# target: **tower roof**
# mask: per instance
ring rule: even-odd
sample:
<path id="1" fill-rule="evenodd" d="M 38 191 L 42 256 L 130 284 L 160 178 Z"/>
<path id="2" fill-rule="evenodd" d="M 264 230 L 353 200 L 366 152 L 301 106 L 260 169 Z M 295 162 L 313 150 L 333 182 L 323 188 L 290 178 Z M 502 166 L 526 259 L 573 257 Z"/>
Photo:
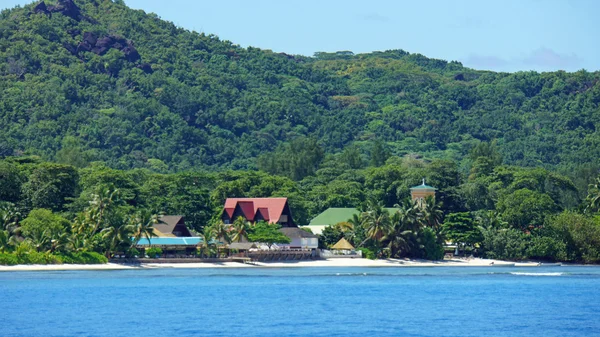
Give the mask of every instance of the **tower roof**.
<path id="1" fill-rule="evenodd" d="M 423 181 L 421 185 L 415 186 L 410 188 L 410 190 L 430 190 L 434 191 L 437 190 L 437 189 L 431 186 L 425 184 L 425 179 L 423 179 Z"/>

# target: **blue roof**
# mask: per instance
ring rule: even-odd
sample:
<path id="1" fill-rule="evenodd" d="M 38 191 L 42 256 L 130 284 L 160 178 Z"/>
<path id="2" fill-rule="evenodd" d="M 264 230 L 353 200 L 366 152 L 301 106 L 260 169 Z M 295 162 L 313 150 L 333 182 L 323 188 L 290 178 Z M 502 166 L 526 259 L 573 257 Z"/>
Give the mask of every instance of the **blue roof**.
<path id="1" fill-rule="evenodd" d="M 178 246 L 176 245 L 186 246 L 197 245 L 203 240 L 199 237 L 157 237 L 149 239 L 150 241 L 146 238 L 141 238 L 137 244 L 139 246 L 160 245 L 167 246 Z"/>

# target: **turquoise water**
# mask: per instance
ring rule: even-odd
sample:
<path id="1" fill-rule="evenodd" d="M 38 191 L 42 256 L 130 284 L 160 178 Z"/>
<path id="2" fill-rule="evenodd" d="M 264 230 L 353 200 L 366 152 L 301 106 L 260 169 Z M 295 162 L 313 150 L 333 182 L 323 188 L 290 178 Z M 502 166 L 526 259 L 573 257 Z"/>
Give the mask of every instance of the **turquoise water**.
<path id="1" fill-rule="evenodd" d="M 347 268 L 227 269 L 166 269 L 110 271 L 0 272 L 0 336 L 324 336 L 600 336 L 600 267 L 475 268 L 438 267 L 434 268 Z"/>

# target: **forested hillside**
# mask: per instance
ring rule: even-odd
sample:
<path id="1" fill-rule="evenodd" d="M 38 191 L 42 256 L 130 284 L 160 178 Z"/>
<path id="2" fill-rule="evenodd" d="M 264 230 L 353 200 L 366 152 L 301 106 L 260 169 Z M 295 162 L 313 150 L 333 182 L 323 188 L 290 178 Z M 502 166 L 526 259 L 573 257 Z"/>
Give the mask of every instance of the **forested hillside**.
<path id="1" fill-rule="evenodd" d="M 452 159 L 460 162 L 467 173 L 470 164 L 463 159 L 477 143 L 495 141 L 505 163 L 523 166 L 540 166 L 565 172 L 585 172 L 586 179 L 595 174 L 599 152 L 600 85 L 598 72 L 554 73 L 521 72 L 512 74 L 477 71 L 463 67 L 460 63 L 432 59 L 398 50 L 357 55 L 350 52 L 316 53 L 314 57 L 302 57 L 252 48 L 243 48 L 215 36 L 193 33 L 139 10 L 128 9 L 122 1 L 96 0 L 64 0 L 40 2 L 4 11 L 0 16 L 0 156 L 36 154 L 44 159 L 83 167 L 96 160 L 118 169 L 149 168 L 158 172 L 175 172 L 192 169 L 233 169 L 260 168 L 299 179 L 313 172 L 327 153 L 338 153 L 350 145 L 367 161 L 378 146 L 392 155 L 418 154 L 430 158 Z M 281 163 L 278 156 L 293 147 L 295 153 L 310 154 L 308 159 Z"/>
<path id="2" fill-rule="evenodd" d="M 179 214 L 208 241 L 229 231 L 219 219 L 225 197 L 288 197 L 295 222 L 301 226 L 329 207 L 355 207 L 362 210 L 361 216 L 328 228 L 320 240 L 325 247 L 345 237 L 369 256 L 441 258 L 445 241 L 455 242 L 467 251 L 494 258 L 600 262 L 600 181 L 598 177 L 600 144 L 600 85 L 598 72 L 500 73 L 471 70 L 456 62 L 437 60 L 399 50 L 356 55 L 350 52 L 320 53 L 307 57 L 241 47 L 213 36 L 186 31 L 143 11 L 129 9 L 119 0 L 60 0 L 40 2 L 0 13 L 0 264 L 104 261 L 90 251 L 108 256 L 118 251 L 136 255 L 132 248 L 143 233 L 150 233 L 157 214 Z M 436 197 L 422 210 L 410 201 L 410 188 L 423 180 L 437 188 Z M 388 215 L 383 206 L 401 209 Z"/>

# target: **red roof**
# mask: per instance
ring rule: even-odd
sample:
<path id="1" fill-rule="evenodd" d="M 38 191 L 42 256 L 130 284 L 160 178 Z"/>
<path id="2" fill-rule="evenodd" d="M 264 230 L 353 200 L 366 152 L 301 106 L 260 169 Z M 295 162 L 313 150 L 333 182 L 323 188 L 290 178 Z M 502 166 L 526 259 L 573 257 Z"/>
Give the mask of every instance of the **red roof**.
<path id="1" fill-rule="evenodd" d="M 259 212 L 264 219 L 270 223 L 277 223 L 279 220 L 287 203 L 287 198 L 227 198 L 225 202 L 224 210 L 230 218 L 232 217 L 236 207 L 239 205 L 242 212 L 247 220 L 254 221 L 256 215 Z"/>

